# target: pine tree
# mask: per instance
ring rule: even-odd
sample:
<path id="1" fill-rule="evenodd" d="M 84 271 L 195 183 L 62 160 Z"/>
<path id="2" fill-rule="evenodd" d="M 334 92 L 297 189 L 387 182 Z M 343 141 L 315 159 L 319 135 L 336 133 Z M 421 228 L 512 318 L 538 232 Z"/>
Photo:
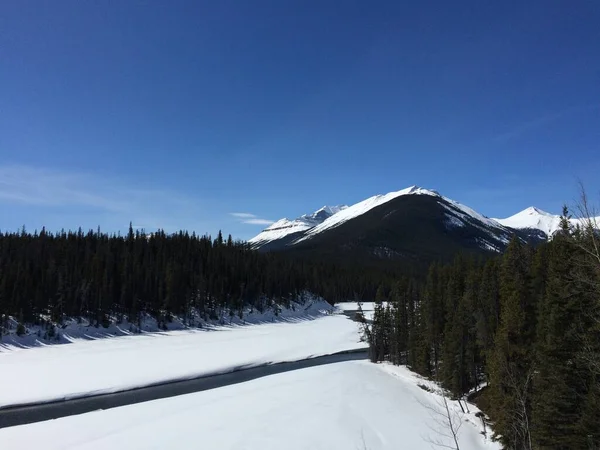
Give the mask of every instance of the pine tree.
<path id="1" fill-rule="evenodd" d="M 494 339 L 500 320 L 500 301 L 498 275 L 499 270 L 498 265 L 496 260 L 487 261 L 481 270 L 481 276 L 479 288 L 476 297 L 476 303 L 474 307 L 476 334 L 478 348 L 480 349 L 483 368 L 487 373 L 487 361 L 492 353 L 494 348 Z"/>
<path id="2" fill-rule="evenodd" d="M 402 281 L 397 281 L 394 285 L 390 294 L 393 307 L 392 311 L 393 317 L 393 327 L 394 333 L 392 339 L 392 350 L 391 348 L 392 362 L 395 364 L 407 364 L 407 356 L 409 340 L 409 327 L 410 327 L 408 315 L 408 289 L 406 283 Z"/>
<path id="3" fill-rule="evenodd" d="M 561 225 L 561 229 L 549 247 L 548 277 L 546 294 L 540 309 L 540 323 L 537 335 L 537 368 L 534 380 L 535 386 L 534 437 L 539 448 L 544 449 L 557 449 L 586 448 L 589 442 L 587 437 L 594 433 L 584 411 L 594 399 L 589 397 L 590 383 L 595 381 L 582 360 L 575 357 L 584 344 L 582 332 L 589 326 L 588 312 L 593 306 L 593 299 L 586 288 L 577 280 L 575 260 L 578 250 L 571 241 L 568 212 L 564 209 Z M 598 425 L 594 429 L 597 434 Z"/>
<path id="4" fill-rule="evenodd" d="M 423 369 L 428 376 L 438 372 L 441 356 L 441 350 L 446 318 L 446 314 L 444 306 L 444 290 L 445 282 L 440 269 L 437 263 L 433 263 L 430 267 L 425 286 L 423 303 L 421 312 L 424 346 L 422 350 L 428 354 L 423 356 L 427 365 Z M 428 355 L 431 351 L 431 357 Z"/>
<path id="5" fill-rule="evenodd" d="M 386 328 L 386 313 L 384 303 L 387 299 L 385 292 L 385 288 L 382 283 L 378 288 L 375 298 L 373 321 L 371 329 L 371 335 L 372 341 L 370 344 L 370 357 L 373 362 L 382 361 L 385 359 L 386 351 L 386 345 L 387 335 L 390 330 Z"/>
<path id="6" fill-rule="evenodd" d="M 531 401 L 532 379 L 535 370 L 533 358 L 534 317 L 535 307 L 529 295 L 529 252 L 515 237 L 509 245 L 502 259 L 500 270 L 500 301 L 501 307 L 500 324 L 495 337 L 495 345 L 490 363 L 490 384 L 496 433 L 505 447 L 512 450 L 531 449 Z"/>

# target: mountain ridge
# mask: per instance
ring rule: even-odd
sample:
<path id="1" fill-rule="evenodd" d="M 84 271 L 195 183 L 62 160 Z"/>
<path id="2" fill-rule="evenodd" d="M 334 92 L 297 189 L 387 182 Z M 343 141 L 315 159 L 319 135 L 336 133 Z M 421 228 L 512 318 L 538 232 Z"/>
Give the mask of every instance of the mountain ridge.
<path id="1" fill-rule="evenodd" d="M 299 233 L 314 227 L 321 223 L 333 215 L 347 208 L 347 205 L 329 206 L 325 205 L 312 213 L 304 214 L 294 219 L 281 218 L 263 230 L 256 236 L 247 241 L 255 248 L 259 248 L 264 246 L 273 241 L 280 240 L 291 234 Z"/>
<path id="2" fill-rule="evenodd" d="M 490 218 L 461 203 L 441 195 L 438 191 L 417 186 L 411 186 L 401 190 L 373 196 L 349 206 L 333 207 L 324 207 L 312 213 L 303 215 L 293 220 L 281 219 L 247 242 L 258 251 L 290 251 L 299 254 L 318 254 L 340 259 L 353 255 L 363 258 L 418 260 L 448 260 L 458 252 L 487 254 L 502 252 L 513 237 L 535 244 L 551 239 L 560 224 L 560 216 L 551 214 L 533 206 L 505 219 Z M 578 221 L 572 218 L 572 222 L 575 226 Z"/>

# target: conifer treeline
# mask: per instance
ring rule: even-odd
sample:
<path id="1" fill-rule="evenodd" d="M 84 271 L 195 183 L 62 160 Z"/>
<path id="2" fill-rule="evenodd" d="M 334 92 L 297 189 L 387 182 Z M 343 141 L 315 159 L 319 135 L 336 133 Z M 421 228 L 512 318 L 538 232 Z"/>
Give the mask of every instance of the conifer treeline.
<path id="1" fill-rule="evenodd" d="M 185 316 L 195 309 L 204 318 L 216 319 L 219 314 L 239 314 L 245 306 L 261 311 L 272 303 L 285 304 L 307 290 L 331 301 L 352 298 L 357 294 L 373 296 L 379 281 L 374 281 L 363 272 L 340 268 L 330 264 L 286 258 L 277 254 L 263 254 L 250 250 L 246 244 L 223 239 L 220 232 L 216 239 L 184 232 L 168 235 L 161 231 L 149 234 L 130 228 L 127 236 L 109 235 L 98 232 L 64 232 L 52 234 L 43 230 L 38 233 L 0 233 L 0 312 L 1 326 L 8 316 L 16 316 L 21 323 L 36 323 L 42 314 L 59 323 L 66 317 L 86 317 L 95 325 L 107 325 L 110 317 L 127 317 L 133 322 L 145 312 L 163 320 L 170 314 Z"/>
<path id="2" fill-rule="evenodd" d="M 600 449 L 600 260 L 593 248 L 598 236 L 569 229 L 568 221 L 563 220 L 563 230 L 549 243 L 534 249 L 515 239 L 500 258 L 481 263 L 459 257 L 449 266 L 432 265 L 425 283 L 418 286 L 403 279 L 391 287 L 379 286 L 373 322 L 369 334 L 373 361 L 389 360 L 396 364 L 407 364 L 415 371 L 439 381 L 456 397 L 461 397 L 485 384 L 489 386 L 480 392 L 479 400 L 494 424 L 495 432 L 506 449 Z"/>

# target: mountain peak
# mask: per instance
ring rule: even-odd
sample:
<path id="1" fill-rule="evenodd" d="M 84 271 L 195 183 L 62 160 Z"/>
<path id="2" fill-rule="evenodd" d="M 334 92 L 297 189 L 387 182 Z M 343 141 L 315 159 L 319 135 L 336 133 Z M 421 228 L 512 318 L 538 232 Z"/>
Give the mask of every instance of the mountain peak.
<path id="1" fill-rule="evenodd" d="M 539 209 L 533 206 L 530 206 L 524 210 L 517 214 L 517 215 L 521 214 L 532 215 L 541 215 L 545 216 L 554 217 L 554 215 Z"/>
<path id="2" fill-rule="evenodd" d="M 291 220 L 284 218 L 277 221 L 265 229 L 258 235 L 248 241 L 250 244 L 259 246 L 275 240 L 281 239 L 289 235 L 307 230 L 320 224 L 337 213 L 347 208 L 347 205 L 329 206 L 326 205 L 314 212 L 309 214 L 305 214 L 295 219 Z"/>
<path id="3" fill-rule="evenodd" d="M 360 252 L 379 258 L 412 258 L 411 254 L 421 248 L 428 248 L 428 252 L 443 254 L 448 249 L 428 247 L 431 243 L 428 233 L 432 233 L 431 240 L 437 239 L 452 248 L 462 245 L 474 251 L 501 251 L 508 243 L 513 232 L 507 228 L 464 205 L 441 195 L 436 191 L 413 185 L 401 190 L 376 195 L 347 207 L 323 207 L 313 213 L 302 216 L 278 230 L 266 230 L 250 241 L 253 247 L 264 251 L 283 250 L 295 248 L 299 251 L 309 251 Z M 344 230 L 333 231 L 342 225 Z"/>
<path id="4" fill-rule="evenodd" d="M 533 206 L 531 206 L 508 218 L 502 219 L 495 219 L 496 221 L 505 226 L 516 229 L 536 229 L 544 232 L 547 236 L 551 236 L 559 228 L 560 220 L 560 216 L 551 214 Z"/>
<path id="5" fill-rule="evenodd" d="M 424 195 L 440 196 L 439 192 L 435 190 L 423 188 L 419 186 L 415 185 L 413 185 L 399 192 L 409 195 L 411 194 Z"/>
<path id="6" fill-rule="evenodd" d="M 370 210 L 401 196 L 410 195 L 425 195 L 437 197 L 442 197 L 436 191 L 425 189 L 415 185 L 395 192 L 390 192 L 386 194 L 376 195 L 365 200 L 345 208 L 327 219 L 320 224 L 309 230 L 296 242 L 300 242 L 309 239 L 313 236 L 326 230 L 337 227 L 346 222 L 366 213 Z"/>

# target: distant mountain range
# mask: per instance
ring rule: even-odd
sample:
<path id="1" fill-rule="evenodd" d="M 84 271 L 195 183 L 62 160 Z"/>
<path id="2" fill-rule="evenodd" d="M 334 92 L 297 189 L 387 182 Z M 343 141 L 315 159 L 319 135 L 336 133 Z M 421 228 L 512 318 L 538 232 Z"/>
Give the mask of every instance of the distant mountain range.
<path id="1" fill-rule="evenodd" d="M 248 241 L 253 248 L 263 251 L 288 251 L 321 253 L 341 257 L 352 254 L 381 259 L 427 260 L 447 259 L 459 251 L 475 253 L 502 252 L 514 234 L 525 241 L 536 243 L 549 239 L 559 228 L 561 217 L 530 207 L 506 219 L 495 219 L 489 218 L 458 202 L 443 196 L 436 191 L 413 186 L 402 190 L 372 197 L 350 206 L 323 207 L 311 214 L 303 215 L 293 220 L 281 219 Z"/>

